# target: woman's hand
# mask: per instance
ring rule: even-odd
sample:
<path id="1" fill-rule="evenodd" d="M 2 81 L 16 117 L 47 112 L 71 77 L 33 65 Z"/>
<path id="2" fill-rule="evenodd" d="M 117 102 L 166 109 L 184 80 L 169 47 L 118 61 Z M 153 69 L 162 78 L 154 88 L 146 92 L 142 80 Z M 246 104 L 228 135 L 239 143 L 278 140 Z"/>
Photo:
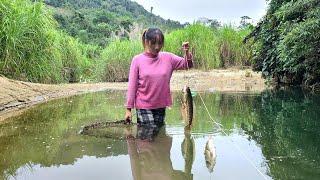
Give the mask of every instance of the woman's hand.
<path id="1" fill-rule="evenodd" d="M 127 108 L 125 114 L 125 118 L 126 122 L 131 123 L 132 119 L 132 115 L 131 108 Z"/>
<path id="2" fill-rule="evenodd" d="M 183 42 L 182 45 L 182 49 L 184 52 L 188 52 L 189 50 L 189 42 Z"/>
<path id="3" fill-rule="evenodd" d="M 186 60 L 191 61 L 192 59 L 192 54 L 193 53 L 189 52 L 190 46 L 189 47 L 189 42 L 183 42 L 182 45 L 182 49 L 184 52 L 184 56 Z"/>

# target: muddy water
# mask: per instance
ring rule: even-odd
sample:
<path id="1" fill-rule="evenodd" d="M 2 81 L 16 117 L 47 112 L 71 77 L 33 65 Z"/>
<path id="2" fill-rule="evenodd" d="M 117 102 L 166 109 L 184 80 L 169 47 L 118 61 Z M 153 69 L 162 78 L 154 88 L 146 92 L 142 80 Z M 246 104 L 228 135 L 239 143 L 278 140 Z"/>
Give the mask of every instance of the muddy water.
<path id="1" fill-rule="evenodd" d="M 148 179 L 152 178 L 163 179 L 320 179 L 320 138 L 320 123 L 319 119 L 320 97 L 315 95 L 311 95 L 298 90 L 279 90 L 274 92 L 268 91 L 257 94 L 238 94 L 198 93 L 194 98 L 194 122 L 191 134 L 185 133 L 180 112 L 180 93 L 173 94 L 174 104 L 172 108 L 167 110 L 166 125 L 156 130 L 147 129 L 143 132 L 157 132 L 152 140 L 108 138 L 104 137 L 84 136 L 77 134 L 82 126 L 99 121 L 123 119 L 124 92 L 114 91 L 90 94 L 58 100 L 37 106 L 18 117 L 0 125 L 0 179 L 104 179 Z M 212 148 L 206 149 L 206 144 L 211 137 Z M 205 107 L 200 99 L 200 95 L 204 99 Z M 212 150 L 214 156 L 209 155 Z M 211 116 L 207 114 L 206 107 Z"/>

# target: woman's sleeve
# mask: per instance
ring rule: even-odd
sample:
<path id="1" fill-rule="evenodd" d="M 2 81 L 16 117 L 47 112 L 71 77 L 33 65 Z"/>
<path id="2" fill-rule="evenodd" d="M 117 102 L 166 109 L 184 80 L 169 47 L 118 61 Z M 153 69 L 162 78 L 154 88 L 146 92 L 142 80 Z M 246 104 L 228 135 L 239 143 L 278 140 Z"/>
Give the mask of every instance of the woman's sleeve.
<path id="1" fill-rule="evenodd" d="M 126 107 L 129 108 L 134 108 L 135 106 L 135 102 L 137 89 L 138 83 L 138 75 L 139 71 L 138 70 L 137 62 L 134 58 L 131 63 L 129 74 L 128 88 L 127 95 Z"/>
<path id="2" fill-rule="evenodd" d="M 192 55 L 190 54 L 188 58 L 186 56 L 185 58 L 178 56 L 174 54 L 171 54 L 171 60 L 173 67 L 174 70 L 188 69 L 193 67 L 193 63 L 192 59 L 193 59 Z"/>

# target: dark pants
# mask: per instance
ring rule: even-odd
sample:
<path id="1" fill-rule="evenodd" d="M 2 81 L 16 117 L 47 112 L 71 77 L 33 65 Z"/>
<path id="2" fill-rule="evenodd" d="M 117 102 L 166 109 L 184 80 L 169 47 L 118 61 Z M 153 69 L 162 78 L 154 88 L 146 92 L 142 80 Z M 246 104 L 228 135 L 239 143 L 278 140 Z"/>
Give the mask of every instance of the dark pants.
<path id="1" fill-rule="evenodd" d="M 140 125 L 154 124 L 158 125 L 162 125 L 164 124 L 165 114 L 165 108 L 160 108 L 156 109 L 137 109 L 137 123 Z"/>
<path id="2" fill-rule="evenodd" d="M 142 139 L 147 139 L 151 140 L 155 138 L 159 132 L 160 128 L 164 125 L 165 112 L 165 108 L 160 108 L 158 109 L 149 109 L 151 110 L 143 109 L 137 109 L 137 121 L 138 125 L 137 138 Z"/>

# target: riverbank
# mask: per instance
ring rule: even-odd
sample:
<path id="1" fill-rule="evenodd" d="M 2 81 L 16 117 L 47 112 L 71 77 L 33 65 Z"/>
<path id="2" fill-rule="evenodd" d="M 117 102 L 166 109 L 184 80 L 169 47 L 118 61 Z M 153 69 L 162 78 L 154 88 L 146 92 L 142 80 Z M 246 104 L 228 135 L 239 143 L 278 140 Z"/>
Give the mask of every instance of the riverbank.
<path id="1" fill-rule="evenodd" d="M 87 83 L 65 84 L 51 85 L 25 82 L 13 80 L 4 77 L 0 77 L 0 122 L 10 117 L 21 114 L 25 110 L 36 104 L 42 103 L 54 99 L 87 93 L 109 90 L 127 90 L 127 82 L 115 83 Z M 197 71 L 199 70 L 180 71 L 174 72 L 170 85 L 172 91 L 177 91 L 181 90 L 183 86 L 187 84 L 192 90 L 199 91 L 208 91 L 212 92 L 216 91 L 221 92 L 260 92 L 267 88 L 261 75 L 261 73 L 254 72 L 249 69 L 244 70 L 234 69 L 225 69 L 227 70 Z"/>

